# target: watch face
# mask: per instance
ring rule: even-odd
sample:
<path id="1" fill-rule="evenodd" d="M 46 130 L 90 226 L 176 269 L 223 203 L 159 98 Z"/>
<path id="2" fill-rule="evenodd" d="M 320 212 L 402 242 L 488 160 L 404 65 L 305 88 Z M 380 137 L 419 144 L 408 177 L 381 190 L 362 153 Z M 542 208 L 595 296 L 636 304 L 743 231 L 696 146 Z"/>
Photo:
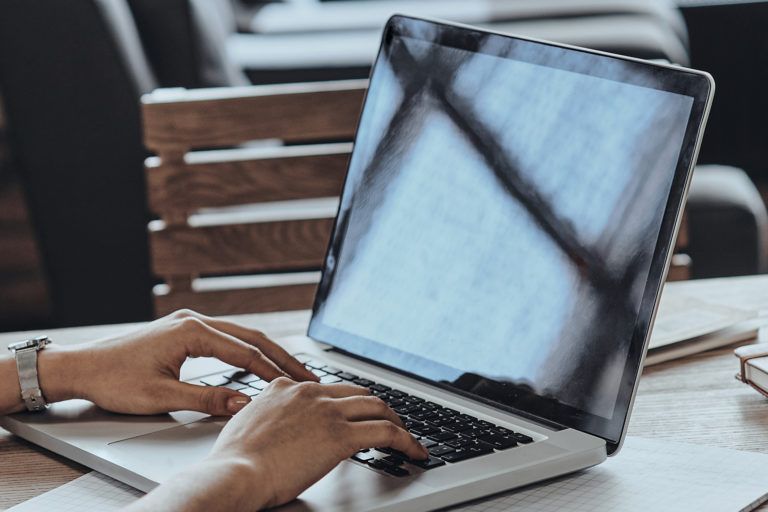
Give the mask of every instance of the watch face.
<path id="1" fill-rule="evenodd" d="M 35 338 L 11 344 L 7 348 L 12 351 L 21 350 L 32 347 L 36 347 L 41 348 L 50 343 L 50 340 L 45 336 L 40 336 Z"/>

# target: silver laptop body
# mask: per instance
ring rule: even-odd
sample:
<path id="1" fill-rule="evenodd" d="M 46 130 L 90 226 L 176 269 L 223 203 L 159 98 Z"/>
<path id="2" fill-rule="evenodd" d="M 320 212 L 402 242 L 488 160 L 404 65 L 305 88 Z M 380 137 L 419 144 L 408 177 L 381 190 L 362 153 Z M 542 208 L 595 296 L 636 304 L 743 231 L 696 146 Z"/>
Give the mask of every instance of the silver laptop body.
<path id="1" fill-rule="evenodd" d="M 301 357 L 326 375 L 351 374 L 457 415 L 493 425 L 494 432 L 514 432 L 522 442 L 427 470 L 403 461 L 404 475 L 396 476 L 363 460 L 347 460 L 285 508 L 289 510 L 431 510 L 464 502 L 594 466 L 618 450 L 624 437 L 645 351 L 715 84 L 706 73 L 439 22 L 396 16 L 387 23 L 371 80 L 308 333 Z M 53 405 L 45 414 L 18 414 L 2 418 L 0 425 L 19 436 L 146 492 L 207 455 L 225 420 L 187 411 L 151 417 L 130 417 L 103 412 L 87 402 L 76 400 Z M 234 379 L 231 367 L 203 358 L 186 363 L 181 378 L 203 384 L 222 374 Z M 398 406 L 405 420 L 408 415 L 407 402 Z"/>

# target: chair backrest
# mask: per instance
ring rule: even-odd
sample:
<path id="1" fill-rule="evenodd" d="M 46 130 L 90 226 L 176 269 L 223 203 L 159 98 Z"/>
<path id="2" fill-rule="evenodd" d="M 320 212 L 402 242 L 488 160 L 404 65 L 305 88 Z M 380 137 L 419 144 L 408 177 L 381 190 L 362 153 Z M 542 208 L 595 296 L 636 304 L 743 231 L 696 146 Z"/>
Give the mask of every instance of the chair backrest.
<path id="1" fill-rule="evenodd" d="M 210 314 L 225 314 L 310 308 L 332 225 L 367 81 L 350 81 L 194 90 L 161 89 L 142 97 L 145 145 L 157 155 L 145 161 L 149 208 L 161 218 L 149 224 L 152 269 L 166 283 L 154 289 L 156 314 L 161 315 L 185 306 Z"/>

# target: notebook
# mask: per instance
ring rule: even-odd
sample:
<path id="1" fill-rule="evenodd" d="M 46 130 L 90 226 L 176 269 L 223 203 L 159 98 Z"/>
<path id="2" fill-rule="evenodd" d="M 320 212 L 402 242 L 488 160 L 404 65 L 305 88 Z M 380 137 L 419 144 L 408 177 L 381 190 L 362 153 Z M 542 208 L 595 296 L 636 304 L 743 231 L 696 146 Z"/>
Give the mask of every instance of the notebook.
<path id="1" fill-rule="evenodd" d="M 590 511 L 657 512 L 694 510 L 698 512 L 750 511 L 768 499 L 768 454 L 763 454 L 656 440 L 628 437 L 623 450 L 619 455 L 596 467 L 571 475 L 450 509 L 456 512 L 498 512 L 510 510 L 532 512 Z M 95 471 L 63 486 L 11 508 L 7 512 L 29 512 L 43 510 L 50 512 L 116 511 L 139 498 L 143 494 Z"/>

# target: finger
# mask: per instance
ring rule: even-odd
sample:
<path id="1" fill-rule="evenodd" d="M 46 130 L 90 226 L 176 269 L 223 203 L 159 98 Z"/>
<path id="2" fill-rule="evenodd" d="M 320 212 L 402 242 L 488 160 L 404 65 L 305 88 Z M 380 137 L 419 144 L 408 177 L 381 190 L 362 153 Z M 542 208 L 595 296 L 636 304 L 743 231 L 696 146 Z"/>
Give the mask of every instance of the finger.
<path id="1" fill-rule="evenodd" d="M 216 416 L 229 416 L 235 414 L 247 405 L 251 400 L 248 396 L 227 388 L 210 386 L 204 386 L 180 382 L 173 382 L 166 389 L 168 410 L 188 410 L 201 412 Z"/>
<path id="2" fill-rule="evenodd" d="M 378 398 L 373 396 L 355 396 L 343 398 L 336 400 L 336 404 L 340 409 L 342 413 L 348 420 L 353 421 L 378 420 L 382 419 L 390 421 L 400 427 L 405 428 L 400 418 L 385 402 Z"/>
<path id="3" fill-rule="evenodd" d="M 422 460 L 429 457 L 427 450 L 410 434 L 402 428 L 387 420 L 375 420 L 350 423 L 351 440 L 357 450 L 373 447 L 389 447 L 404 453 L 414 460 Z"/>
<path id="4" fill-rule="evenodd" d="M 263 333 L 257 330 L 246 327 L 230 321 L 210 317 L 194 312 L 189 313 L 200 319 L 213 328 L 242 340 L 258 348 L 286 373 L 300 381 L 305 380 L 318 381 L 318 377 L 309 370 L 279 345 L 270 339 Z"/>
<path id="5" fill-rule="evenodd" d="M 366 388 L 360 386 L 349 384 L 328 384 L 320 386 L 323 395 L 332 398 L 342 398 L 354 396 L 365 396 L 370 395 L 370 391 Z"/>
<path id="6" fill-rule="evenodd" d="M 190 355 L 196 357 L 216 357 L 222 361 L 237 367 L 243 368 L 255 374 L 268 381 L 272 380 L 278 377 L 287 375 L 257 348 L 235 337 L 217 330 L 199 319 L 191 317 L 183 320 L 182 325 L 189 337 L 188 350 Z"/>

